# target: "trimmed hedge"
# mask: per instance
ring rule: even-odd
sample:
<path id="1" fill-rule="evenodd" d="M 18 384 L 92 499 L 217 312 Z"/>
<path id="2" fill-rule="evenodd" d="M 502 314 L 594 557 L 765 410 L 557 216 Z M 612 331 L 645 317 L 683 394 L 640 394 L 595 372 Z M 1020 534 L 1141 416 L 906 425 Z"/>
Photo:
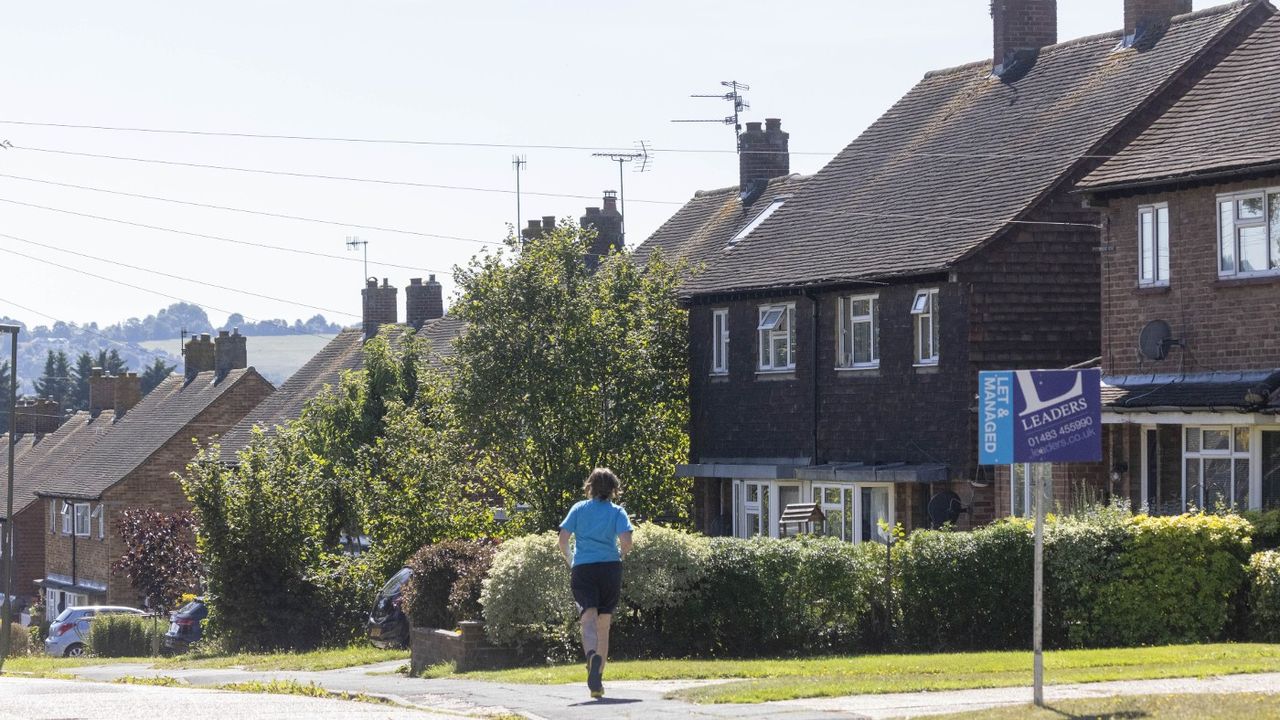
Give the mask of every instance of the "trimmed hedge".
<path id="1" fill-rule="evenodd" d="M 449 541 L 425 546 L 415 553 L 406 564 L 414 573 L 406 586 L 402 600 L 403 607 L 413 626 L 452 629 L 462 620 L 475 620 L 481 618 L 480 599 L 483 580 L 490 569 L 495 551 L 495 543 L 487 541 Z"/>
<path id="2" fill-rule="evenodd" d="M 1257 510 L 1252 510 L 1241 513 L 1242 517 L 1246 519 L 1253 526 L 1252 535 L 1255 550 L 1261 550 L 1280 549 L 1280 508 L 1265 511 Z"/>
<path id="3" fill-rule="evenodd" d="M 1280 642 L 1280 551 L 1267 551 L 1254 554 L 1250 560 L 1248 570 L 1250 586 L 1249 603 L 1249 625 L 1252 639 L 1259 641 Z"/>
<path id="4" fill-rule="evenodd" d="M 161 623 L 152 619 L 131 615 L 99 615 L 90 622 L 88 645 L 89 651 L 97 657 L 138 657 L 151 655 L 153 650 L 153 640 L 167 629 L 167 623 Z"/>

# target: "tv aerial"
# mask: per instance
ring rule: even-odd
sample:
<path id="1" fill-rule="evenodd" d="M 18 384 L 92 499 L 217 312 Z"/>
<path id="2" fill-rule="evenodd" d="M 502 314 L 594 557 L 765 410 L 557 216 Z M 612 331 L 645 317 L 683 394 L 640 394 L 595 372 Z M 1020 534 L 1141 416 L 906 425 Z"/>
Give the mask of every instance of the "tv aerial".
<path id="1" fill-rule="evenodd" d="M 642 173 L 648 171 L 653 160 L 648 144 L 644 139 L 636 142 L 636 151 L 630 152 L 601 152 L 593 153 L 593 157 L 604 157 L 618 164 L 619 174 L 619 195 L 621 222 L 620 232 L 625 243 L 625 196 L 623 167 L 628 163 L 635 163 L 633 171 Z"/>
<path id="2" fill-rule="evenodd" d="M 671 121 L 677 123 L 716 123 L 733 126 L 735 134 L 735 150 L 737 150 L 737 138 L 741 133 L 740 114 L 751 107 L 741 92 L 750 90 L 750 85 L 733 80 L 729 81 L 721 81 L 721 85 L 729 89 L 725 94 L 691 94 L 691 98 L 708 98 L 724 100 L 731 103 L 733 108 L 733 114 L 719 119 L 677 119 Z"/>

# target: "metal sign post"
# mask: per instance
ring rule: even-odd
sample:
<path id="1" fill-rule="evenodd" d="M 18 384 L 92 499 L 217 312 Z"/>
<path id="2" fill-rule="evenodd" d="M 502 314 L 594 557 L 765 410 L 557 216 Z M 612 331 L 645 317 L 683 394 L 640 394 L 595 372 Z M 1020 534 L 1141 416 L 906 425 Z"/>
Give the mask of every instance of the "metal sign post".
<path id="1" fill-rule="evenodd" d="M 1095 369 L 1080 370 L 1048 370 L 984 371 L 979 374 L 979 463 L 986 465 L 1032 464 L 1034 492 L 1033 643 L 1033 697 L 1035 705 L 1043 707 L 1043 566 L 1045 499 L 1045 466 L 1058 462 L 1097 462 L 1102 460 L 1101 427 L 1100 371 Z"/>

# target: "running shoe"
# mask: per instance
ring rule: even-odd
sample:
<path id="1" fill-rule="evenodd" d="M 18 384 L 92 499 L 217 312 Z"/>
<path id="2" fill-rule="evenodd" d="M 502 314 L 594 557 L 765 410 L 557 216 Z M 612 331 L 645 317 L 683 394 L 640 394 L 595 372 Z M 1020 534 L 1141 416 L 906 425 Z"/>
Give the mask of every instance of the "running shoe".
<path id="1" fill-rule="evenodd" d="M 599 698 L 603 697 L 604 693 L 602 682 L 602 678 L 603 658 L 597 653 L 593 652 L 589 655 L 588 662 L 588 676 L 587 683 L 592 698 Z"/>

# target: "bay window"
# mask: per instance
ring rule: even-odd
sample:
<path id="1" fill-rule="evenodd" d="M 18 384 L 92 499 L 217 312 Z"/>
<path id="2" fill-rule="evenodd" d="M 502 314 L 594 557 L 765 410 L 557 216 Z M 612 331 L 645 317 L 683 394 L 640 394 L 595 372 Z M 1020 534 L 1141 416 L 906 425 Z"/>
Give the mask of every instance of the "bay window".
<path id="1" fill-rule="evenodd" d="M 1214 426 L 1210 427 L 1187 427 L 1184 431 L 1184 508 L 1194 507 L 1206 511 L 1246 509 L 1250 506 L 1250 453 L 1251 433 L 1249 427 Z"/>

